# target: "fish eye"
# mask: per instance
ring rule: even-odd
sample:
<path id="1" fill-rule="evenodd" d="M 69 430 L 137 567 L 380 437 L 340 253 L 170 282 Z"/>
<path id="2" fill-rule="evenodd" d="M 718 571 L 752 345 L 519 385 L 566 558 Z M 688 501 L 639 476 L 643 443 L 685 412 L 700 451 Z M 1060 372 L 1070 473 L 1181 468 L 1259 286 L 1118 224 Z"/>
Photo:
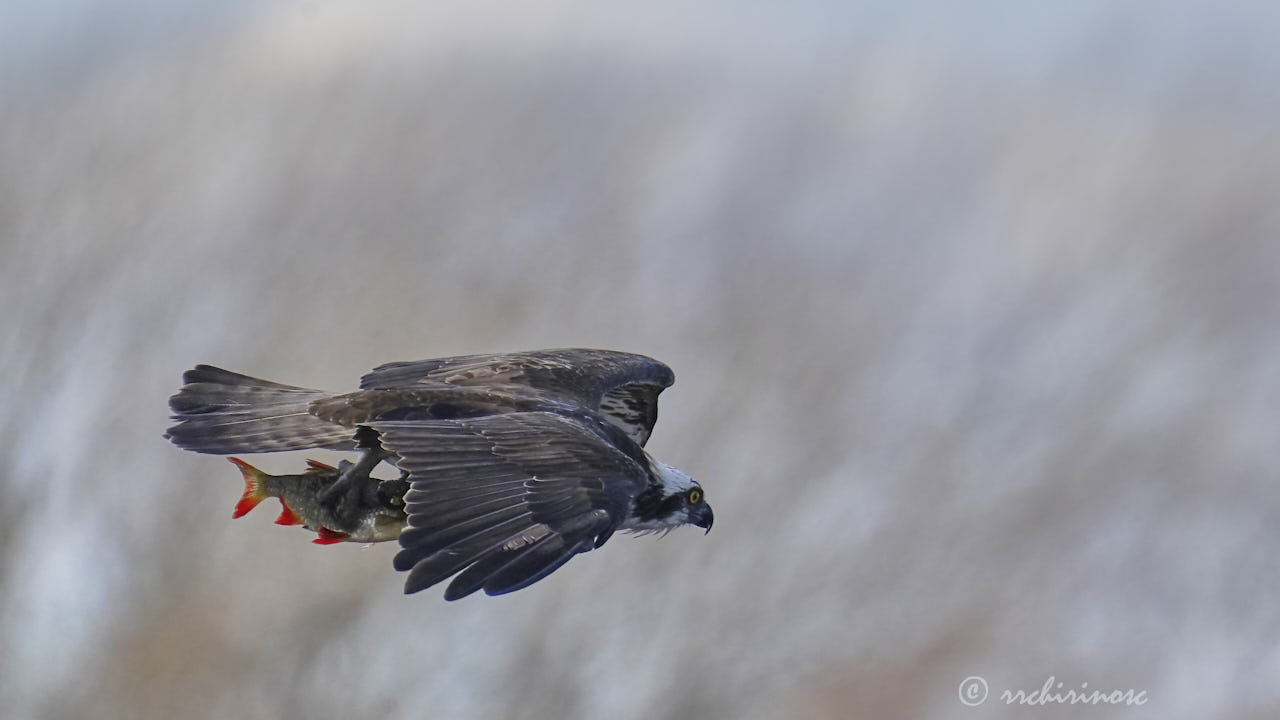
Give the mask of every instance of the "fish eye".
<path id="1" fill-rule="evenodd" d="M 702 498 L 702 491 L 697 488 L 692 488 L 687 492 L 687 497 L 689 504 L 697 504 Z"/>

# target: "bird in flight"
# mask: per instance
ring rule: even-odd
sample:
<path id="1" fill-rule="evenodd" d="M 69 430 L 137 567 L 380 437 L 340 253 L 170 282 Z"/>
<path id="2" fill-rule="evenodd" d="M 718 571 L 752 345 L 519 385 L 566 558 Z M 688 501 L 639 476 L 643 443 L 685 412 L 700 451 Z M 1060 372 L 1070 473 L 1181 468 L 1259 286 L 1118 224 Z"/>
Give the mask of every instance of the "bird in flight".
<path id="1" fill-rule="evenodd" d="M 699 484 L 685 473 L 655 459 L 643 449 L 657 421 L 657 396 L 675 380 L 670 367 L 647 356 L 607 350 L 557 349 L 391 363 L 376 368 L 361 378 L 359 391 L 337 394 L 271 382 L 201 364 L 183 374 L 184 385 L 169 401 L 175 423 L 165 436 L 181 448 L 211 454 L 282 452 L 317 448 L 363 451 L 314 499 L 334 506 L 385 460 L 399 469 L 408 486 L 402 499 L 408 525 L 397 536 L 401 548 L 394 560 L 395 569 L 408 572 L 404 592 L 414 593 L 453 577 L 443 596 L 451 601 L 481 590 L 492 596 L 522 589 L 552 573 L 575 555 L 600 547 L 618 530 L 640 532 L 667 531 L 688 523 L 709 531 L 715 518 Z"/>

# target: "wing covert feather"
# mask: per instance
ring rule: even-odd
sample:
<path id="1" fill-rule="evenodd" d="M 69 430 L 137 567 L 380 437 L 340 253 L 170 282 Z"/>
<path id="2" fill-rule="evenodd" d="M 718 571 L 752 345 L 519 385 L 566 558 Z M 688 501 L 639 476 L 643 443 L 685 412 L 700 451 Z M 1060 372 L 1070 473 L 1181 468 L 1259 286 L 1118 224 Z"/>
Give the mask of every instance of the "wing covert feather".
<path id="1" fill-rule="evenodd" d="M 418 389 L 434 387 L 484 387 L 503 390 L 518 395 L 526 393 L 580 407 L 601 416 L 622 430 L 636 443 L 643 446 L 651 434 L 657 419 L 657 400 L 660 393 L 674 382 L 674 374 L 667 365 L 644 355 L 607 350 L 570 348 L 485 355 L 471 355 L 416 361 L 388 363 L 375 368 L 361 379 L 361 389 Z"/>

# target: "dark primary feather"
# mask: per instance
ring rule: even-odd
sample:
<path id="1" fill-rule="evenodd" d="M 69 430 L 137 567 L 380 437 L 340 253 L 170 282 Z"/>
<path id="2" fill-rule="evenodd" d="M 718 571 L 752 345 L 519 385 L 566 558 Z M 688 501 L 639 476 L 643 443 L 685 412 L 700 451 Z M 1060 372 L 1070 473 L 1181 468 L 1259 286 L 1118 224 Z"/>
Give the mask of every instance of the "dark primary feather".
<path id="1" fill-rule="evenodd" d="M 638 461 L 614 446 L 618 432 L 588 415 L 570 416 L 547 412 L 527 412 L 445 421 L 397 421 L 369 423 L 382 434 L 383 445 L 399 455 L 398 467 L 410 473 L 410 490 L 404 495 L 410 523 L 400 537 L 402 549 L 394 561 L 397 570 L 409 570 L 405 592 L 416 592 L 457 574 L 445 594 L 451 600 L 482 589 L 490 595 L 513 591 L 537 581 L 568 561 L 572 556 L 600 545 L 617 527 L 629 510 L 631 500 L 647 486 L 647 472 Z"/>

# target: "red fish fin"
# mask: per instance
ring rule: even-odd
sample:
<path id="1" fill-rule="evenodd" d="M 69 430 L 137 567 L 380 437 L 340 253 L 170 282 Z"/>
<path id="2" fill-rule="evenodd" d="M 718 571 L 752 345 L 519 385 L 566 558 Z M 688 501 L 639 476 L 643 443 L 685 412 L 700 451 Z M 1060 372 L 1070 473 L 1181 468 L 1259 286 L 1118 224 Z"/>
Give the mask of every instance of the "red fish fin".
<path id="1" fill-rule="evenodd" d="M 282 509 L 280 514 L 275 523 L 281 525 L 298 525 L 302 524 L 301 518 L 282 499 L 281 504 Z"/>
<path id="2" fill-rule="evenodd" d="M 319 537 L 313 541 L 314 544 L 327 545 L 342 542 L 348 538 L 348 534 L 332 530 L 328 528 L 322 527 L 317 531 Z"/>
<path id="3" fill-rule="evenodd" d="M 245 483 L 245 490 L 234 510 L 233 518 L 240 518 L 249 512 L 263 500 L 269 496 L 266 490 L 264 481 L 266 476 L 262 471 L 237 458 L 227 458 L 241 470 Z"/>
<path id="4" fill-rule="evenodd" d="M 337 472 L 337 468 L 334 467 L 313 459 L 307 459 L 308 469 L 304 472 L 309 473 L 324 473 Z"/>

